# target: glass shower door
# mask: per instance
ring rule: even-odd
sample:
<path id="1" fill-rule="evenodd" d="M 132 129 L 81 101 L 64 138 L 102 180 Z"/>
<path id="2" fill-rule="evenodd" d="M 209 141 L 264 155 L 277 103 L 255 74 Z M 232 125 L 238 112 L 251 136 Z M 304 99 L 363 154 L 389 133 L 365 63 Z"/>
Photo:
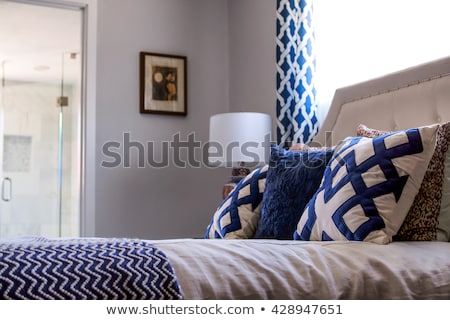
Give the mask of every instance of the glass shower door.
<path id="1" fill-rule="evenodd" d="M 79 235 L 79 208 L 80 152 L 81 130 L 80 126 L 81 68 L 81 31 L 82 15 L 81 11 L 10 2 L 1 2 L 0 17 L 6 14 L 10 18 L 4 20 L 0 38 L 9 40 L 0 44 L 1 79 L 0 98 L 0 177 L 1 181 L 0 220 L 0 238 L 8 238 L 26 236 L 41 236 L 54 237 Z M 20 29 L 20 33 L 15 32 L 13 37 L 3 34 L 9 31 Z M 36 38 L 38 34 L 45 35 L 40 43 Z M 30 24 L 23 22 L 33 20 Z"/>
<path id="2" fill-rule="evenodd" d="M 3 91 L 4 101 L 2 116 L 3 120 L 1 137 L 3 146 L 2 165 L 2 184 L 1 221 L 0 236 L 5 237 L 28 235 L 39 235 L 58 236 L 58 141 L 57 130 L 58 122 L 55 107 L 47 112 L 42 112 L 45 105 L 51 106 L 50 96 L 46 91 L 51 89 L 35 83 L 16 83 L 9 82 Z"/>

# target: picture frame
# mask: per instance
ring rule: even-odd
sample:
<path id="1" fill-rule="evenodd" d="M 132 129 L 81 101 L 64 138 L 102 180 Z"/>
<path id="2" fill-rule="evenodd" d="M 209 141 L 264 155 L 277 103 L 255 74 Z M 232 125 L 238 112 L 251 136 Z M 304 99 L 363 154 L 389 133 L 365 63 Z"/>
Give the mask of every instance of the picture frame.
<path id="1" fill-rule="evenodd" d="M 140 52 L 140 113 L 159 114 L 176 115 L 187 116 L 187 56 L 165 54 L 148 52 Z"/>

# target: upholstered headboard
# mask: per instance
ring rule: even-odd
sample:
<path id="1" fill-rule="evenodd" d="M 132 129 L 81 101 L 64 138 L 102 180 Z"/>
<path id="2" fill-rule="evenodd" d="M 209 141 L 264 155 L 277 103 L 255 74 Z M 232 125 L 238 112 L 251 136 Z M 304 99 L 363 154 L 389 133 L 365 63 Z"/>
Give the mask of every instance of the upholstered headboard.
<path id="1" fill-rule="evenodd" d="M 328 113 L 315 141 L 323 145 L 331 146 L 346 137 L 355 135 L 357 126 L 361 123 L 373 128 L 390 131 L 405 129 L 417 126 L 450 121 L 450 56 L 413 67 L 381 77 L 361 83 L 336 90 Z"/>

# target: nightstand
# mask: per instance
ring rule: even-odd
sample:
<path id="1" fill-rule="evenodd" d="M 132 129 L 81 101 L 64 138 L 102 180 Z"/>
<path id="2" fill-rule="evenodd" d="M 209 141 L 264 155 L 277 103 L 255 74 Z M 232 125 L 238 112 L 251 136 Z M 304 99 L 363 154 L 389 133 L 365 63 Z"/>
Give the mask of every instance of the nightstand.
<path id="1" fill-rule="evenodd" d="M 250 173 L 250 169 L 243 167 L 237 167 L 232 169 L 232 174 L 229 181 L 223 186 L 223 191 L 222 196 L 223 194 L 223 199 L 225 199 L 238 183 Z"/>

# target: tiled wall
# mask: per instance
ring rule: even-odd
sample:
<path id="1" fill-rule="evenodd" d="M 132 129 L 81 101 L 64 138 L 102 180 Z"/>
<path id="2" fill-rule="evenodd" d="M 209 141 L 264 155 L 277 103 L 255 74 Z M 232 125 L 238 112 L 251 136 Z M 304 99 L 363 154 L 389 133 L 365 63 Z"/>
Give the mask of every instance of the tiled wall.
<path id="1" fill-rule="evenodd" d="M 46 84 L 15 82 L 7 82 L 3 92 L 3 105 L 1 109 L 1 118 L 3 135 L 0 139 L 1 153 L 8 152 L 2 155 L 2 164 L 1 169 L 2 178 L 9 177 L 12 182 L 11 191 L 11 201 L 1 201 L 0 210 L 0 237 L 27 236 L 37 235 L 44 236 L 58 236 L 60 215 L 59 194 L 59 108 L 55 103 L 62 90 L 58 84 Z M 79 222 L 79 140 L 80 135 L 79 114 L 80 107 L 78 90 L 69 86 L 65 86 L 64 95 L 69 96 L 69 106 L 63 109 L 62 123 L 63 128 L 62 195 L 61 210 L 62 220 L 62 236 L 78 236 Z M 9 192 L 10 185 L 7 181 L 5 185 Z"/>

